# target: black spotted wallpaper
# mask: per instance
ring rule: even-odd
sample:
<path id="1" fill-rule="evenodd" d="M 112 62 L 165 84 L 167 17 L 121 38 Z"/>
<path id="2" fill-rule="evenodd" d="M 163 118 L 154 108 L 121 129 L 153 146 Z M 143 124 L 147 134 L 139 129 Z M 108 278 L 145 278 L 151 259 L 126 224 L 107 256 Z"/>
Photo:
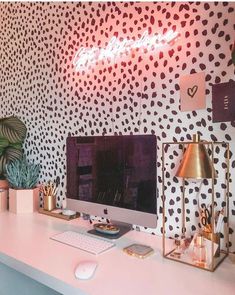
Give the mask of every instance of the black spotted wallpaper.
<path id="1" fill-rule="evenodd" d="M 231 250 L 235 251 L 234 245 L 235 213 L 235 154 L 235 122 L 212 123 L 212 85 L 235 80 L 235 68 L 230 57 L 235 34 L 235 3 L 231 2 L 100 2 L 42 2 L 5 2 L 0 4 L 0 117 L 15 115 L 24 121 L 28 129 L 27 139 L 24 147 L 28 158 L 40 163 L 42 168 L 40 181 L 55 180 L 59 185 L 57 203 L 58 207 L 66 194 L 66 151 L 65 144 L 67 135 L 156 134 L 158 142 L 157 155 L 158 205 L 158 226 L 156 230 L 144 229 L 159 234 L 162 230 L 161 211 L 162 179 L 161 172 L 162 166 L 161 155 L 163 142 L 182 141 L 190 141 L 194 133 L 199 132 L 203 140 L 214 141 L 227 141 L 230 145 L 230 241 Z M 166 230 L 169 235 L 176 236 L 179 232 L 181 208 L 181 180 L 174 176 L 182 153 L 181 149 L 176 146 L 168 149 L 166 153 L 166 169 L 165 173 L 167 200 L 167 215 Z M 180 76 L 202 72 L 205 74 L 206 92 L 206 108 L 184 112 L 180 111 Z M 207 201 L 211 191 L 210 180 L 186 184 L 187 196 L 185 201 L 188 232 L 194 232 L 198 224 L 198 210 L 200 203 Z M 215 147 L 215 163 L 219 176 L 216 182 L 216 199 L 218 208 L 223 206 L 222 199 L 224 188 L 224 147 Z M 165 36 L 160 47 L 145 46 L 146 40 L 153 36 Z"/>

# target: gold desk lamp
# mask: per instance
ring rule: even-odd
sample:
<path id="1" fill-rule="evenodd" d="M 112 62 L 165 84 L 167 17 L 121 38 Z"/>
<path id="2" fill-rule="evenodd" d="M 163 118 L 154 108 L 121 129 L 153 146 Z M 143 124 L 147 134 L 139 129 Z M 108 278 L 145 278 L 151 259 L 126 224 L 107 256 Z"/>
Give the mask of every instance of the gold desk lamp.
<path id="1" fill-rule="evenodd" d="M 182 217 L 183 225 L 182 232 L 184 238 L 185 236 L 186 229 L 185 226 L 185 179 L 192 179 L 196 180 L 203 179 L 210 179 L 215 180 L 213 179 L 217 177 L 217 174 L 215 170 L 205 145 L 206 142 L 200 141 L 200 134 L 193 134 L 193 142 L 189 143 L 184 153 L 183 158 L 175 175 L 179 177 L 183 178 L 183 191 L 182 206 L 183 212 Z M 212 192 L 214 195 L 214 180 L 213 184 Z M 201 188 L 202 182 L 200 183 L 199 193 Z M 214 203 L 211 208 L 214 210 Z"/>
<path id="2" fill-rule="evenodd" d="M 211 183 L 212 187 L 211 191 L 212 195 L 212 200 L 211 204 L 212 214 L 211 224 L 212 228 L 212 235 L 214 232 L 214 223 L 215 219 L 214 214 L 214 197 L 215 199 L 214 179 L 218 177 L 214 166 L 214 146 L 217 145 L 226 146 L 226 166 L 225 170 L 226 182 L 226 190 L 225 199 L 227 206 L 227 212 L 226 216 L 228 216 L 229 187 L 229 144 L 224 142 L 214 142 L 200 141 L 200 137 L 198 133 L 193 136 L 193 141 L 188 143 L 186 142 L 167 142 L 162 144 L 162 172 L 163 214 L 163 255 L 165 258 L 172 259 L 171 256 L 172 250 L 167 253 L 165 242 L 165 232 L 166 222 L 165 205 L 166 201 L 165 190 L 165 153 L 168 146 L 175 145 L 180 145 L 184 148 L 186 146 L 185 152 L 175 175 L 177 177 L 181 177 L 183 189 L 182 190 L 182 234 L 181 238 L 185 238 L 186 229 L 185 224 L 185 179 L 199 180 L 202 179 L 212 179 Z M 221 263 L 228 254 L 229 248 L 229 244 L 228 231 L 229 225 L 227 221 L 227 226 L 225 230 L 225 235 L 227 241 L 226 246 L 227 249 L 222 256 L 221 254 L 219 260 L 215 261 L 213 254 L 211 267 L 205 269 L 212 271 Z M 174 259 L 172 260 L 176 260 L 190 265 L 194 265 L 187 261 L 180 261 L 180 259 Z M 207 150 L 207 146 L 210 146 L 211 152 L 211 158 L 209 155 Z M 214 243 L 212 243 L 212 253 L 214 253 Z"/>
<path id="3" fill-rule="evenodd" d="M 177 171 L 176 174 L 177 177 L 197 179 L 202 179 L 206 178 L 210 179 L 217 176 L 216 172 L 207 151 L 204 143 L 200 141 L 200 135 L 198 134 L 194 134 L 193 137 L 193 143 L 188 144 L 188 146 L 184 154 L 183 158 Z"/>

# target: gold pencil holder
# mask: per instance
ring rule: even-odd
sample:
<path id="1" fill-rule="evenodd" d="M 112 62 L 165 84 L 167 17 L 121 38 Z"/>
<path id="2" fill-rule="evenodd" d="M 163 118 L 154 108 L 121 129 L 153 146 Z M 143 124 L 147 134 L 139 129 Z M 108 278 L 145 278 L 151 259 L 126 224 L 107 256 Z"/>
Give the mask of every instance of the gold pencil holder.
<path id="1" fill-rule="evenodd" d="M 49 211 L 51 211 L 56 208 L 56 193 L 57 191 L 56 184 L 51 181 L 50 181 L 43 185 L 42 184 L 41 191 L 43 194 L 43 206 L 44 210 Z"/>
<path id="2" fill-rule="evenodd" d="M 220 255 L 220 233 L 215 233 L 203 231 L 202 233 L 203 237 L 217 244 L 218 246 L 217 250 L 216 251 L 214 256 L 217 257 L 221 256 Z"/>
<path id="3" fill-rule="evenodd" d="M 44 210 L 51 211 L 54 209 L 55 209 L 56 205 L 56 200 L 55 196 L 51 195 L 44 195 L 44 199 L 43 206 Z"/>

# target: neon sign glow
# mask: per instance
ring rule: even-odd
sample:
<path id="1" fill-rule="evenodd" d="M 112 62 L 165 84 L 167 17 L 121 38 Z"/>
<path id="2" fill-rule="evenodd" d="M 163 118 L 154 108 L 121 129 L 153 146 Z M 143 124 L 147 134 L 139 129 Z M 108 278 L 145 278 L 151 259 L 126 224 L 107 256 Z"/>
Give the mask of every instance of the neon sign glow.
<path id="1" fill-rule="evenodd" d="M 123 54 L 128 55 L 133 50 L 139 49 L 142 50 L 152 51 L 170 44 L 179 36 L 179 33 L 171 30 L 164 34 L 160 34 L 149 36 L 148 31 L 145 31 L 140 38 L 136 40 L 128 39 L 119 40 L 114 35 L 111 39 L 105 48 L 101 48 L 97 47 L 89 48 L 81 47 L 74 56 L 73 63 L 77 72 L 84 71 L 93 67 L 100 61 L 114 62 L 115 59 L 123 55 Z"/>

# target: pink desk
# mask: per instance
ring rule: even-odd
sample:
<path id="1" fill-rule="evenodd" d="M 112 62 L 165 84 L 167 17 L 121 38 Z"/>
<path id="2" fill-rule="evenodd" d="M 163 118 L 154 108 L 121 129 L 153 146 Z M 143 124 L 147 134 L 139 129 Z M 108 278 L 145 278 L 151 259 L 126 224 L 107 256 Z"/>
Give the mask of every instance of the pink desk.
<path id="1" fill-rule="evenodd" d="M 57 242 L 49 238 L 55 234 L 66 230 L 85 231 L 91 227 L 90 223 L 79 218 L 68 222 L 51 217 L 39 214 L 16 215 L 8 212 L 0 213 L 0 262 L 5 264 L 51 288 L 63 294 L 71 295 L 75 294 L 106 295 L 144 295 L 164 295 L 168 294 L 181 295 L 185 294 L 196 295 L 235 295 L 235 265 L 227 258 L 214 273 L 205 271 L 165 259 L 161 256 L 161 238 L 141 232 L 131 231 L 116 242 L 116 247 L 96 257 L 91 254 Z M 86 281 L 79 281 L 74 276 L 74 269 L 79 262 L 88 259 L 94 259 L 99 263 L 94 277 Z M 155 254 L 143 260 L 128 256 L 121 249 L 135 242 L 151 245 L 155 250 Z"/>

